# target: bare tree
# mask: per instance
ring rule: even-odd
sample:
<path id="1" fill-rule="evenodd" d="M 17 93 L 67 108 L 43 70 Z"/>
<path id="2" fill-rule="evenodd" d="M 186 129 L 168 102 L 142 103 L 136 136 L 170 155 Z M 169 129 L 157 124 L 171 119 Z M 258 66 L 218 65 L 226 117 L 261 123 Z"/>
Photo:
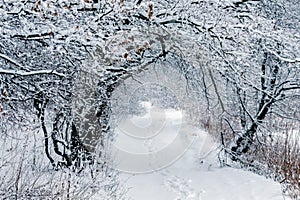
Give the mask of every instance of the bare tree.
<path id="1" fill-rule="evenodd" d="M 288 118 L 300 109 L 290 107 L 297 104 L 299 84 L 299 12 L 295 3 L 284 3 L 280 1 L 179 1 L 173 2 L 167 1 L 110 1 L 78 1 L 74 3 L 66 1 L 55 2 L 49 1 L 4 2 L 1 6 L 0 66 L 1 111 L 11 115 L 10 122 L 19 123 L 14 113 L 33 115 L 37 116 L 44 135 L 45 152 L 52 165 L 81 166 L 83 160 L 93 160 L 86 145 L 79 138 L 84 131 L 77 127 L 72 106 L 74 99 L 74 86 L 81 72 L 94 72 L 100 74 L 95 93 L 95 113 L 101 130 L 98 137 L 106 137 L 109 132 L 110 96 L 121 80 L 145 70 L 152 63 L 176 58 L 178 67 L 190 82 L 190 88 L 201 88 L 209 110 L 213 110 L 218 105 L 225 119 L 239 118 L 239 124 L 230 124 L 232 131 L 236 136 L 231 148 L 231 153 L 239 155 L 248 150 L 258 130 L 270 113 Z M 88 98 L 94 98 L 92 93 Z"/>

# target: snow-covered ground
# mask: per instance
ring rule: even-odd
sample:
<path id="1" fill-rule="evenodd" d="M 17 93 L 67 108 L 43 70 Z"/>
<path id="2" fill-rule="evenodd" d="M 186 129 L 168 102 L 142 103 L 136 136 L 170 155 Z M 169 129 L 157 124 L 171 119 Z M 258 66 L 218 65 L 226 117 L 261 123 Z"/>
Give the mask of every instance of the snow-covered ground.
<path id="1" fill-rule="evenodd" d="M 183 119 L 183 114 L 175 110 L 164 110 L 158 111 L 157 109 L 151 113 L 140 117 L 134 116 L 123 123 L 130 122 L 133 127 L 133 136 L 128 133 L 131 127 L 127 127 L 127 131 L 125 134 L 123 129 L 117 129 L 118 136 L 114 144 L 121 149 L 126 150 L 132 154 L 138 153 L 139 149 L 143 154 L 149 145 L 159 151 L 159 147 L 164 148 L 169 145 L 180 145 L 180 142 L 175 143 L 171 142 L 175 135 L 181 135 L 179 138 L 183 140 L 187 140 L 184 134 L 190 138 L 194 138 L 193 142 L 183 154 L 176 152 L 182 156 L 171 165 L 167 165 L 162 169 L 151 171 L 147 168 L 147 173 L 142 173 L 142 171 L 136 171 L 139 173 L 134 173 L 134 169 L 129 173 L 121 172 L 121 179 L 129 189 L 127 195 L 130 199 L 137 200 L 280 200 L 284 199 L 281 190 L 280 184 L 247 171 L 226 167 L 219 167 L 217 156 L 217 145 L 207 133 L 194 127 L 192 128 L 179 130 L 177 125 L 183 126 L 187 126 Z M 161 118 L 163 115 L 165 122 L 159 133 L 153 134 L 153 137 L 144 138 L 144 133 L 141 138 L 137 138 L 136 127 L 142 127 L 146 128 L 153 125 L 156 120 L 155 117 Z M 153 149 L 149 148 L 149 154 L 153 153 Z M 160 114 L 153 114 L 153 112 L 163 112 Z M 149 113 L 152 108 L 147 107 Z M 122 171 L 122 166 L 117 166 Z M 127 167 L 124 171 L 130 171 Z M 151 156 L 158 156 L 154 154 Z"/>

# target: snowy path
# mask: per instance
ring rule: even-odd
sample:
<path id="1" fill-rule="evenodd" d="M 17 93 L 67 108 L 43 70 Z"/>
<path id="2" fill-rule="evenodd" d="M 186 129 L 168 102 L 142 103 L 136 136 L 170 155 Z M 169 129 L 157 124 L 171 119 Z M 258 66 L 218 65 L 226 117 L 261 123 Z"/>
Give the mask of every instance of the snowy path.
<path id="1" fill-rule="evenodd" d="M 195 142 L 190 150 L 188 150 L 184 156 L 175 163 L 167 168 L 160 171 L 147 174 L 131 175 L 123 173 L 122 177 L 127 180 L 126 184 L 130 189 L 128 193 L 128 196 L 135 200 L 282 200 L 284 199 L 281 193 L 281 189 L 279 184 L 273 181 L 249 172 L 226 167 L 220 168 L 218 165 L 215 153 L 210 154 L 204 161 L 202 164 L 195 157 L 198 152 L 197 142 Z"/>
<path id="2" fill-rule="evenodd" d="M 249 172 L 226 167 L 220 168 L 218 163 L 217 156 L 216 147 L 211 138 L 204 131 L 198 130 L 192 135 L 196 138 L 191 146 L 180 159 L 168 167 L 154 172 L 143 174 L 139 174 L 121 173 L 121 178 L 129 189 L 127 195 L 131 200 L 283 200 L 284 198 L 281 193 L 280 184 L 273 181 Z M 132 149 L 135 145 L 124 137 L 123 137 L 117 141 L 126 147 L 129 143 Z M 160 142 L 163 141 L 161 137 Z"/>

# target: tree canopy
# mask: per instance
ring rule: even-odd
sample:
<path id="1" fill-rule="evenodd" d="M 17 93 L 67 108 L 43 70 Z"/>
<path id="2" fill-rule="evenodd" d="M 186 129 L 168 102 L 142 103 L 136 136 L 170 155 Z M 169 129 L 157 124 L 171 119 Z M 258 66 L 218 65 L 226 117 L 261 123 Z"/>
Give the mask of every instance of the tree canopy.
<path id="1" fill-rule="evenodd" d="M 85 154 L 89 151 L 80 142 L 80 127 L 76 127 L 72 106 L 77 82 L 84 73 L 89 77 L 97 75 L 96 97 L 91 95 L 85 98 L 95 98 L 97 107 L 96 116 L 101 128 L 100 137 L 104 137 L 109 129 L 110 98 L 113 91 L 121 81 L 146 69 L 152 63 L 176 60 L 176 66 L 189 81 L 192 89 L 194 84 L 203 91 L 200 95 L 210 111 L 218 110 L 220 121 L 225 121 L 236 137 L 229 149 L 235 156 L 245 153 L 254 139 L 257 131 L 268 117 L 273 116 L 299 121 L 300 56 L 299 13 L 299 2 L 293 1 L 270 0 L 196 1 L 145 1 L 141 0 L 119 1 L 110 0 L 100 1 L 53 1 L 3 1 L 0 6 L 0 83 L 1 97 L 0 106 L 1 130 L 14 129 L 16 124 L 30 126 L 33 118 L 37 118 L 45 137 L 45 153 L 54 166 L 60 163 L 70 166 L 82 159 L 79 155 Z M 53 158 L 52 153 L 60 156 Z M 82 94 L 86 91 L 81 87 Z"/>

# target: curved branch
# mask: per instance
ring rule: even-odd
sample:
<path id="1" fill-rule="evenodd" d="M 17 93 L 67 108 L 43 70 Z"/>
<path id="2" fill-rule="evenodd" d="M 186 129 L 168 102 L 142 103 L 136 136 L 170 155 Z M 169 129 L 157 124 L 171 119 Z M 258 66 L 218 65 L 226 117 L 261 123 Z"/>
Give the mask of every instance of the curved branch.
<path id="1" fill-rule="evenodd" d="M 40 120 L 42 128 L 44 135 L 44 149 L 47 157 L 50 161 L 53 167 L 55 167 L 55 163 L 53 158 L 51 156 L 49 150 L 49 138 L 45 123 L 45 111 L 46 105 L 48 101 L 47 99 L 42 100 L 40 99 L 35 99 L 34 102 L 34 107 L 39 111 L 38 116 Z"/>
<path id="2" fill-rule="evenodd" d="M 23 70 L 26 70 L 26 68 L 22 65 L 16 61 L 11 58 L 9 58 L 9 57 L 5 55 L 0 53 L 0 58 L 2 58 L 11 63 L 17 66 Z M 0 72 L 1 74 L 1 70 L 0 68 Z"/>
<path id="3" fill-rule="evenodd" d="M 41 75 L 49 74 L 51 75 L 55 75 L 61 77 L 66 77 L 66 75 L 62 73 L 60 73 L 54 70 L 41 70 L 26 72 L 18 71 L 14 70 L 10 70 L 0 69 L 0 74 L 16 75 L 23 76 Z"/>

